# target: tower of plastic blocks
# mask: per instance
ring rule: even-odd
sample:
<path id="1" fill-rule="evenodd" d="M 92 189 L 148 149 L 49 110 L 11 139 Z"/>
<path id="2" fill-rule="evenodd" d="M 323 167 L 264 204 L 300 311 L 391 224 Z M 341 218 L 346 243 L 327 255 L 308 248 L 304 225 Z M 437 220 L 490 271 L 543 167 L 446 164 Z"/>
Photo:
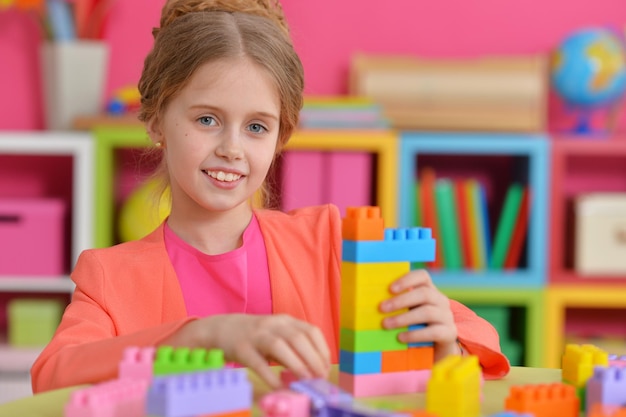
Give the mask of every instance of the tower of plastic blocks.
<path id="1" fill-rule="evenodd" d="M 385 330 L 382 326 L 382 321 L 388 314 L 380 313 L 379 306 L 382 301 L 390 297 L 389 287 L 392 282 L 410 271 L 410 262 L 428 262 L 435 259 L 435 241 L 432 237 L 430 229 L 421 228 L 399 229 L 385 229 L 379 207 L 348 208 L 342 226 L 343 239 L 340 325 L 339 386 L 356 397 L 397 394 L 424 391 L 433 365 L 434 355 L 432 343 L 408 345 L 398 341 L 398 334 L 406 329 Z"/>
<path id="2" fill-rule="evenodd" d="M 477 356 L 462 357 L 458 355 L 450 355 L 433 366 L 432 374 L 427 386 L 426 403 L 426 410 L 440 417 L 478 417 L 480 413 L 481 381 L 481 370 Z"/>

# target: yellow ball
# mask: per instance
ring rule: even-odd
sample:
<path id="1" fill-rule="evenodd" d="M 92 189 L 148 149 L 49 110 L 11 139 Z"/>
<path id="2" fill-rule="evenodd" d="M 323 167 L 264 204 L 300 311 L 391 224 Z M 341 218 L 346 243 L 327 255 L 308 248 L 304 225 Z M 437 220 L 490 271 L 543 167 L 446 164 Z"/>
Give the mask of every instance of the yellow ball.
<path id="1" fill-rule="evenodd" d="M 123 241 L 127 241 L 141 239 L 158 227 L 169 214 L 171 209 L 171 199 L 168 187 L 162 195 L 158 195 L 159 181 L 155 179 L 151 179 L 138 186 L 128 197 L 120 208 L 118 228 L 119 237 Z"/>

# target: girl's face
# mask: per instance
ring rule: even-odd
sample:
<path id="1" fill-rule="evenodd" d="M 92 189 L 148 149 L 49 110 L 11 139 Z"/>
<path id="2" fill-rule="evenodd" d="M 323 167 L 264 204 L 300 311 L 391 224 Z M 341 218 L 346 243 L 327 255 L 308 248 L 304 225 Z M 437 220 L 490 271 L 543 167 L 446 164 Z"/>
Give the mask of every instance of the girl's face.
<path id="1" fill-rule="evenodd" d="M 163 141 L 166 162 L 168 166 L 172 196 L 172 215 L 190 220 L 202 218 L 211 213 L 232 211 L 247 217 L 251 211 L 248 200 L 262 184 L 267 174 L 275 153 L 279 131 L 280 99 L 273 80 L 267 71 L 245 58 L 235 58 L 205 64 L 196 71 L 187 84 L 168 104 L 158 125 L 154 123 L 149 125 L 152 141 Z"/>

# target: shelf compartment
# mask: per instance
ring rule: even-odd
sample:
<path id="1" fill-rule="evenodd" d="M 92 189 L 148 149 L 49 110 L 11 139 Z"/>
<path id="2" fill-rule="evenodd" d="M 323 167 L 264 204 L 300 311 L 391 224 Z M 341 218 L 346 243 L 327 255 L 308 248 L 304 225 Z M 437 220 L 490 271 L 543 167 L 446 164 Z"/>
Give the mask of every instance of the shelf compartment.
<path id="1" fill-rule="evenodd" d="M 595 285 L 626 285 L 626 276 L 581 275 L 574 270 L 575 221 L 574 202 L 578 195 L 595 192 L 617 192 L 626 193 L 626 141 L 615 138 L 604 140 L 595 140 L 575 138 L 557 137 L 552 142 L 552 171 L 551 194 L 552 194 L 549 218 L 550 230 L 550 247 L 549 282 L 558 284 Z"/>
<path id="2" fill-rule="evenodd" d="M 618 288 L 614 286 L 600 285 L 592 287 L 585 285 L 555 284 L 548 287 L 545 291 L 545 313 L 544 343 L 546 354 L 546 363 L 548 367 L 559 368 L 561 358 L 565 343 L 566 322 L 568 309 L 589 309 L 593 310 L 606 309 L 626 309 L 626 288 Z"/>
<path id="3" fill-rule="evenodd" d="M 490 270 L 476 271 L 472 270 L 448 271 L 441 269 L 431 271 L 435 283 L 441 287 L 540 287 L 545 283 L 546 259 L 545 252 L 546 240 L 548 193 L 548 156 L 549 146 L 547 138 L 542 135 L 519 135 L 464 133 L 422 133 L 408 132 L 401 134 L 399 186 L 399 224 L 403 227 L 413 226 L 413 214 L 415 209 L 414 188 L 420 169 L 429 164 L 443 176 L 460 177 L 489 178 L 488 191 L 490 195 L 490 220 L 492 232 L 498 220 L 505 190 L 511 182 L 521 182 L 531 189 L 532 197 L 529 222 L 525 248 L 525 263 L 515 270 Z"/>

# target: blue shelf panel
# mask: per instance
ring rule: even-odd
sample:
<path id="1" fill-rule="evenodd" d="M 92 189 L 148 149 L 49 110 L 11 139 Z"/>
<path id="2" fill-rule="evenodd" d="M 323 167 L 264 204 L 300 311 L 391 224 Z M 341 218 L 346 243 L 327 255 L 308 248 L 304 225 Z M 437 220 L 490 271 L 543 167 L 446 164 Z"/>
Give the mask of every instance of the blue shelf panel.
<path id="1" fill-rule="evenodd" d="M 477 271 L 467 271 L 463 270 L 453 271 L 439 271 L 429 270 L 430 274 L 436 286 L 443 289 L 448 288 L 460 289 L 465 288 L 508 288 L 512 287 L 519 288 L 535 288 L 544 285 L 544 275 L 535 273 L 531 268 L 523 270 L 503 271 L 493 271 L 487 270 L 483 272 Z"/>
<path id="2" fill-rule="evenodd" d="M 400 135 L 399 180 L 399 227 L 413 227 L 412 220 L 416 202 L 410 197 L 414 195 L 412 191 L 418 170 L 417 157 L 421 155 L 445 155 L 516 156 L 528 158 L 528 185 L 532 191 L 531 213 L 527 238 L 527 268 L 512 272 L 494 271 L 477 272 L 473 271 L 434 272 L 435 282 L 442 286 L 468 286 L 495 287 L 526 286 L 531 287 L 542 286 L 546 283 L 547 223 L 547 209 L 549 205 L 548 185 L 550 181 L 549 174 L 549 140 L 545 135 L 535 134 L 450 133 L 404 132 Z"/>

